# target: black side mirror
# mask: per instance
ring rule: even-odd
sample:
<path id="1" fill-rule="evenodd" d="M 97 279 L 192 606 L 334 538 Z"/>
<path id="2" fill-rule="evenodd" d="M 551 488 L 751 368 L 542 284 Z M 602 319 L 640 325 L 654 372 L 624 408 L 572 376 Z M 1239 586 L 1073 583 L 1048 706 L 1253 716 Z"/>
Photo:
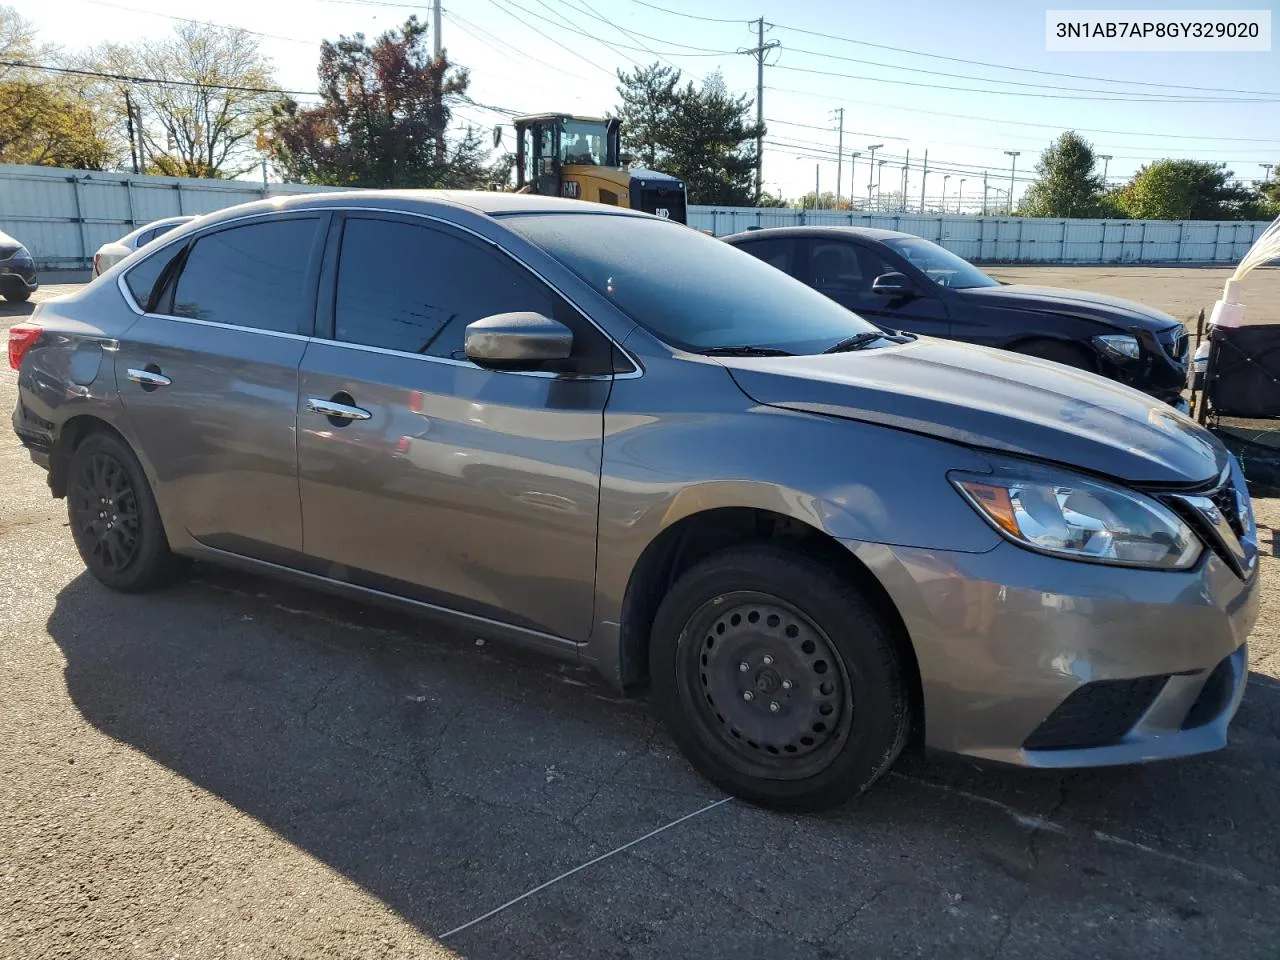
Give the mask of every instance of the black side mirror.
<path id="1" fill-rule="evenodd" d="M 891 272 L 877 277 L 873 282 L 871 289 L 874 294 L 899 297 L 912 295 L 914 290 L 910 280 L 907 276 L 899 272 Z"/>
<path id="2" fill-rule="evenodd" d="M 466 327 L 464 339 L 464 351 L 467 357 L 478 365 L 498 369 L 516 370 L 536 368 L 545 362 L 568 359 L 572 354 L 573 334 L 565 325 L 551 318 L 532 312 L 513 312 L 493 315 L 473 322 Z"/>

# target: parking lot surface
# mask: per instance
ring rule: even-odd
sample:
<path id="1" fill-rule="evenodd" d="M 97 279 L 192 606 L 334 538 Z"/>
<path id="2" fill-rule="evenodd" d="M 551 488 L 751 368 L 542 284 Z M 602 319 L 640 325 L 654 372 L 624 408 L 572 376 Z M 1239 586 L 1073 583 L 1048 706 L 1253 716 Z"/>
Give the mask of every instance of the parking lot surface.
<path id="1" fill-rule="evenodd" d="M 206 567 L 170 590 L 140 597 L 111 594 L 83 573 L 59 502 L 5 425 L 0 438 L 0 752 L 0 958 L 633 957 L 768 958 L 909 957 L 1276 957 L 1280 950 L 1280 616 L 1279 501 L 1260 501 L 1264 613 L 1251 641 L 1252 676 L 1227 751 L 1183 762 L 1066 774 L 1008 770 L 937 758 L 908 758 L 860 801 L 828 816 L 779 816 L 724 797 L 694 774 L 640 701 L 621 700 L 586 670 L 537 658 L 433 624 Z M 15 376 L 0 375 L 0 409 L 14 405 Z M 6 324 L 28 312 L 0 305 Z M 1210 303 L 1222 278 L 1208 280 Z"/>

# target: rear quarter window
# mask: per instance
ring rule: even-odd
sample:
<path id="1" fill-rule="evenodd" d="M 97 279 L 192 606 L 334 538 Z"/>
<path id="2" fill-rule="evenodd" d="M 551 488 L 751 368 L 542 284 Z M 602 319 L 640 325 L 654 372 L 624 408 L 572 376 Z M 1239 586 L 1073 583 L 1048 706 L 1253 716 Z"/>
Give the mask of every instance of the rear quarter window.
<path id="1" fill-rule="evenodd" d="M 158 293 L 157 285 L 167 266 L 183 251 L 182 243 L 172 248 L 164 250 L 148 257 L 125 273 L 125 282 L 134 300 L 140 309 L 145 312 L 153 312 L 155 308 L 155 298 Z"/>

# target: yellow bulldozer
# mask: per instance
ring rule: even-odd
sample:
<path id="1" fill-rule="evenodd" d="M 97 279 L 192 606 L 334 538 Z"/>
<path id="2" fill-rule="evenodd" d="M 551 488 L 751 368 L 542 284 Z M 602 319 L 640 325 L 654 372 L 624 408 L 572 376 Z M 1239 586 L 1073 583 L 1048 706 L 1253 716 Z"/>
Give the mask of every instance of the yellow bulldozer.
<path id="1" fill-rule="evenodd" d="M 620 149 L 620 125 L 617 119 L 592 118 L 549 113 L 515 118 L 513 122 L 516 133 L 516 188 L 521 192 L 598 202 L 642 211 L 681 223 L 687 223 L 685 184 L 680 179 L 652 170 L 624 167 Z"/>

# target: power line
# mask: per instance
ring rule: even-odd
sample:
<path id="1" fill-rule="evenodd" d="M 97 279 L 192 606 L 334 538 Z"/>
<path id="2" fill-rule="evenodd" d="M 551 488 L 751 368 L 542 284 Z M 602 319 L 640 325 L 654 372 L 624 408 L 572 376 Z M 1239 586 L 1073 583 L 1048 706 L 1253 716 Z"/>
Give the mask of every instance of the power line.
<path id="1" fill-rule="evenodd" d="M 640 44 L 639 36 L 644 38 L 644 34 L 634 33 L 624 28 L 620 25 L 603 17 L 591 7 L 587 0 L 579 0 L 581 7 L 576 3 L 569 0 L 557 0 L 611 27 Z M 665 57 L 641 43 L 641 47 L 651 53 L 660 60 L 676 70 L 680 69 L 677 65 Z"/>
<path id="2" fill-rule="evenodd" d="M 662 51 L 662 55 L 679 57 L 710 56 L 732 56 L 735 51 L 721 50 L 684 44 L 668 40 L 659 41 L 692 52 L 672 51 Z M 582 37 L 604 43 L 590 33 L 559 23 L 521 5 L 513 0 L 505 0 L 512 6 L 530 16 Z M 619 43 L 615 46 L 630 50 L 648 53 L 655 56 L 659 53 L 648 48 Z M 648 37 L 643 34 L 637 34 L 648 39 L 661 39 Z M 605 46 L 614 46 L 606 42 Z M 577 51 L 571 51 L 577 56 Z"/>
<path id="3" fill-rule="evenodd" d="M 505 41 L 488 31 L 448 10 L 444 10 L 441 14 L 452 22 L 466 33 L 476 39 L 490 49 L 494 49 L 490 44 L 495 43 L 506 48 L 515 54 L 549 69 L 553 70 L 562 75 L 572 77 L 589 83 L 587 78 L 549 63 L 536 57 Z M 489 37 L 487 42 L 484 37 Z"/>
<path id="4" fill-rule="evenodd" d="M 1055 124 L 1010 120 L 985 116 L 961 114 L 863 100 L 859 100 L 859 105 L 938 116 L 953 119 L 965 119 L 983 122 L 1049 129 L 1061 131 L 1066 128 L 1085 133 L 1131 136 L 1141 136 L 1147 138 L 1204 140 L 1218 143 L 1239 142 L 1280 144 L 1280 138 L 1251 138 L 1204 136 L 1200 135 L 1147 133 L 1133 130 L 1123 131 Z M 798 90 L 770 85 L 769 89 L 805 97 L 816 98 L 829 102 L 832 94 Z"/>
<path id="5" fill-rule="evenodd" d="M 488 0 L 492 5 L 526 27 L 577 58 L 578 53 L 521 18 L 514 13 L 498 0 Z M 592 60 L 586 60 L 588 64 L 613 78 L 614 74 L 606 68 L 601 66 Z"/>
<path id="6" fill-rule="evenodd" d="M 163 79 L 73 68 L 48 66 L 19 61 L 0 60 L 0 66 L 5 66 L 66 74 L 92 77 L 134 83 L 224 90 L 240 92 L 315 97 L 319 95 L 314 91 L 302 91 L 273 88 L 255 87 L 209 82 Z"/>
<path id="7" fill-rule="evenodd" d="M 675 10 L 641 0 L 630 0 L 639 5 L 670 14 L 696 20 L 707 22 L 742 24 L 750 24 L 755 21 L 741 19 L 709 17 Z"/>
<path id="8" fill-rule="evenodd" d="M 129 12 L 160 17 L 176 21 L 237 31 L 255 36 L 305 45 L 318 48 L 320 41 L 309 40 L 272 34 L 241 27 L 179 16 L 152 10 L 143 9 L 110 2 L 106 0 L 82 0 L 82 2 L 104 7 L 112 8 Z"/>
<path id="9" fill-rule="evenodd" d="M 1172 95 L 1124 96 L 1077 96 L 1073 94 L 1054 94 L 1031 91 L 1011 90 L 995 90 L 980 88 L 955 86 L 873 76 L 851 74 L 794 66 L 778 63 L 773 65 L 777 69 L 848 80 L 856 80 L 929 89 L 938 89 L 956 92 L 968 92 L 991 95 L 1017 96 L 1078 101 L 1128 102 L 1184 104 L 1193 103 L 1268 103 L 1280 101 L 1280 96 L 1265 98 L 1195 98 L 1173 99 Z"/>

